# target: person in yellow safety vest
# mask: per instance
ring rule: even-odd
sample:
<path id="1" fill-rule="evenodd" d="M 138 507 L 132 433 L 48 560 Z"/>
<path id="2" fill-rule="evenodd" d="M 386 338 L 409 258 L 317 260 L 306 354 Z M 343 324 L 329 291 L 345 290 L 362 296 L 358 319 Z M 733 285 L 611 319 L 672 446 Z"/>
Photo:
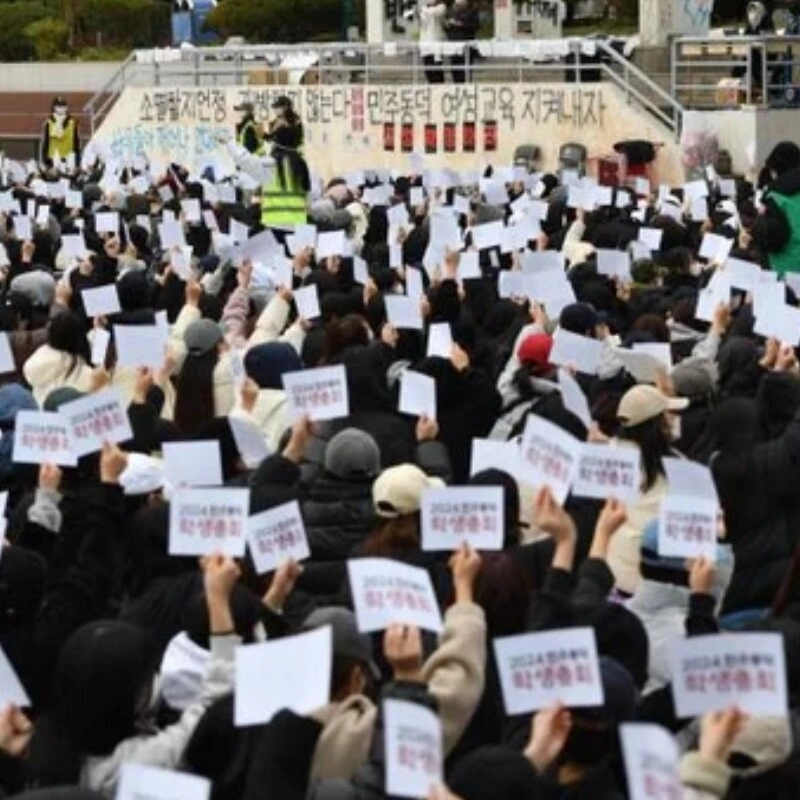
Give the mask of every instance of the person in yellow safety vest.
<path id="1" fill-rule="evenodd" d="M 244 102 L 239 105 L 234 107 L 234 111 L 238 112 L 241 116 L 239 121 L 236 125 L 236 140 L 239 145 L 243 147 L 250 153 L 256 155 L 264 155 L 266 151 L 263 142 L 263 128 L 256 122 L 254 114 L 254 105 L 250 102 Z"/>
<path id="2" fill-rule="evenodd" d="M 53 101 L 51 107 L 51 114 L 43 123 L 40 145 L 40 163 L 49 170 L 58 165 L 62 170 L 66 166 L 68 171 L 74 171 L 79 166 L 80 156 L 80 144 L 77 121 L 69 114 L 66 98 L 57 96 Z"/>
<path id="3" fill-rule="evenodd" d="M 261 220 L 264 227 L 289 228 L 307 223 L 307 200 L 311 185 L 309 170 L 302 153 L 304 139 L 303 124 L 295 112 L 291 101 L 287 96 L 279 96 L 271 106 L 277 112 L 270 124 L 266 139 L 271 145 L 270 155 L 276 164 L 270 182 L 263 186 L 261 204 L 262 211 Z"/>

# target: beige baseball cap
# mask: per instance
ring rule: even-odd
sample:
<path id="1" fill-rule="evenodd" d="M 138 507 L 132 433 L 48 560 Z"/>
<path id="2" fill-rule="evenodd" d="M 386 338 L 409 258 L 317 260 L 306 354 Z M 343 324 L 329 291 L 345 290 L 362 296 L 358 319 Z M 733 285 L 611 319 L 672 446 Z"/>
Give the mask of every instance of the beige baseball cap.
<path id="1" fill-rule="evenodd" d="M 634 427 L 667 412 L 678 412 L 687 408 L 690 401 L 686 398 L 669 397 L 653 386 L 647 385 L 637 385 L 626 392 L 621 401 L 617 413 L 617 417 L 623 426 L 627 428 Z"/>
<path id="2" fill-rule="evenodd" d="M 414 464 L 402 464 L 384 470 L 374 482 L 372 491 L 373 503 L 378 517 L 393 518 L 404 515 L 416 513 L 420 510 L 423 493 L 430 488 L 442 488 L 446 485 L 441 479 L 429 476 Z"/>

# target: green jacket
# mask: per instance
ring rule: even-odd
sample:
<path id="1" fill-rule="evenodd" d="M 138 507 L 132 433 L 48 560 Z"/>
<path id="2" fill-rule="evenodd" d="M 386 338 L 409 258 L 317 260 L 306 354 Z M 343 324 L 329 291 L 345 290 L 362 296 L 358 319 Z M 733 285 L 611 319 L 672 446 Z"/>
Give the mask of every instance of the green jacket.
<path id="1" fill-rule="evenodd" d="M 767 199 L 771 200 L 784 215 L 789 229 L 789 238 L 784 247 L 777 251 L 769 253 L 770 267 L 781 277 L 788 272 L 796 273 L 800 272 L 800 193 L 792 194 L 785 194 L 773 189 L 767 194 Z"/>

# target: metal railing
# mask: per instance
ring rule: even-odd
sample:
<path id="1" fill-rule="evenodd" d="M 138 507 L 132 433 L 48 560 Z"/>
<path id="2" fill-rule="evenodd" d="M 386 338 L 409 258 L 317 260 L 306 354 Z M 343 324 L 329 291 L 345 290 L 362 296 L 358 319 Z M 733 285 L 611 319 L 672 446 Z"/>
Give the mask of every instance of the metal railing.
<path id="1" fill-rule="evenodd" d="M 420 84 L 462 80 L 479 83 L 596 82 L 604 79 L 616 84 L 628 101 L 645 109 L 675 134 L 679 134 L 683 108 L 670 94 L 628 60 L 607 40 L 592 37 L 533 41 L 508 41 L 442 42 L 427 46 L 416 42 L 395 42 L 378 45 L 349 43 L 215 47 L 138 51 L 132 52 L 112 78 L 83 107 L 93 133 L 124 88 L 128 86 L 203 86 L 297 84 L 303 75 L 305 81 L 318 84 Z M 467 61 L 462 67 L 459 56 Z"/>
<path id="2" fill-rule="evenodd" d="M 671 51 L 671 84 L 673 96 L 685 107 L 706 108 L 734 107 L 743 104 L 769 107 L 800 107 L 800 36 L 769 36 L 757 37 L 736 35 L 723 38 L 682 37 L 673 41 Z"/>

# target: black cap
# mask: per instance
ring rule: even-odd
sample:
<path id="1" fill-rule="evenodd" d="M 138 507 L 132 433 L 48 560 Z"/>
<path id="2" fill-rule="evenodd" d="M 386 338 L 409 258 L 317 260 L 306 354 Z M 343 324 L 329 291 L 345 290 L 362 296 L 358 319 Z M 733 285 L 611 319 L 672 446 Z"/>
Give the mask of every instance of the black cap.
<path id="1" fill-rule="evenodd" d="M 285 95 L 279 95 L 276 99 L 272 104 L 272 109 L 289 109 L 293 108 L 293 104 L 291 99 Z"/>
<path id="2" fill-rule="evenodd" d="M 66 98 L 63 96 L 58 96 L 53 99 L 52 106 L 54 108 L 58 106 L 62 106 L 66 107 L 68 104 Z"/>
<path id="3" fill-rule="evenodd" d="M 241 112 L 254 113 L 254 103 L 247 101 L 234 106 L 234 111 Z"/>

